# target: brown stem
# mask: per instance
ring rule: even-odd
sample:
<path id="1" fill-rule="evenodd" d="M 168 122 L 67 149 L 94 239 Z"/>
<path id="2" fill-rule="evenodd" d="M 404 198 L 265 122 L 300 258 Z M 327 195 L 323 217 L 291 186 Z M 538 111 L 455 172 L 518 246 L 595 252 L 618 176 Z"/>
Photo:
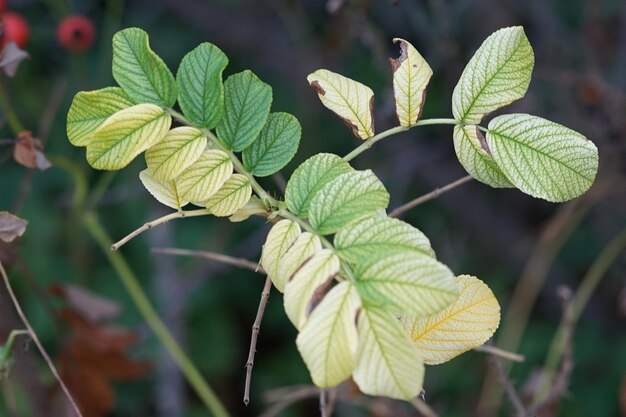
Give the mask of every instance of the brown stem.
<path id="1" fill-rule="evenodd" d="M 469 174 L 457 180 L 442 187 L 436 189 L 426 194 L 408 202 L 395 209 L 390 213 L 389 212 L 389 217 L 398 217 L 407 211 L 433 199 L 437 198 L 442 194 L 455 188 L 473 179 Z"/>
<path id="2" fill-rule="evenodd" d="M 319 393 L 319 401 L 320 413 L 321 417 L 329 417 L 328 410 L 327 392 L 324 388 L 320 388 Z"/>
<path id="3" fill-rule="evenodd" d="M 190 250 L 174 248 L 153 248 L 151 253 L 178 256 L 197 257 L 219 262 L 241 268 L 250 270 L 254 272 L 264 273 L 263 269 L 256 263 L 244 258 L 238 258 L 218 253 L 205 251 Z"/>
<path id="4" fill-rule="evenodd" d="M 525 356 L 520 354 L 501 349 L 489 344 L 486 344 L 473 349 L 476 351 L 487 353 L 505 359 L 520 363 L 525 361 Z"/>
<path id="5" fill-rule="evenodd" d="M 420 398 L 415 398 L 410 401 L 411 404 L 422 416 L 427 417 L 438 417 L 437 413 L 424 401 Z"/>
<path id="6" fill-rule="evenodd" d="M 0 274 L 2 277 L 8 293 L 16 310 L 17 313 L 28 331 L 29 335 L 37 347 L 40 353 L 46 362 L 53 375 L 60 385 L 72 408 L 78 417 L 82 417 L 83 416 L 78 406 L 72 396 L 69 390 L 61 378 L 55 366 L 40 341 L 38 337 L 22 309 L 12 288 L 7 274 L 1 262 L 0 263 Z"/>
<path id="7" fill-rule="evenodd" d="M 525 417 L 529 416 L 527 411 L 520 398 L 520 397 L 512 383 L 508 377 L 505 369 L 497 357 L 493 355 L 488 355 L 488 361 L 492 366 L 500 383 L 502 384 L 508 397 L 514 408 L 516 417 Z"/>
<path id="8" fill-rule="evenodd" d="M 268 300 L 272 284 L 271 278 L 267 276 L 262 293 L 256 317 L 252 329 L 251 341 L 248 358 L 246 365 L 246 376 L 243 403 L 247 406 L 251 400 L 249 396 L 252 373 L 256 351 L 256 347 L 261 323 Z"/>

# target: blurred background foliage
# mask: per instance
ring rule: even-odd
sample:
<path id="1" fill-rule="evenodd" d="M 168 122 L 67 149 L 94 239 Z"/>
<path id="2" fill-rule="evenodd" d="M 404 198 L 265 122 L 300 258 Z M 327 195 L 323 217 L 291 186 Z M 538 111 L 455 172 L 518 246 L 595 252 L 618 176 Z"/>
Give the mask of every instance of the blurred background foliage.
<path id="1" fill-rule="evenodd" d="M 45 153 L 54 166 L 41 173 L 13 162 L 11 141 L 0 144 L 0 210 L 8 210 L 29 221 L 28 230 L 17 243 L 0 245 L 0 254 L 27 313 L 47 349 L 62 367 L 86 366 L 77 386 L 87 390 L 80 395 L 105 410 L 92 416 L 209 416 L 143 321 L 104 254 L 80 221 L 85 210 L 94 210 L 109 235 L 116 240 L 146 221 L 166 213 L 139 184 L 143 157 L 118 174 L 96 172 L 86 165 L 84 150 L 72 147 L 65 136 L 65 116 L 75 92 L 112 85 L 110 37 L 121 27 L 138 26 L 149 32 L 152 46 L 174 70 L 185 53 L 204 40 L 218 45 L 231 58 L 226 74 L 249 68 L 274 87 L 274 109 L 294 113 L 303 125 L 303 139 L 298 155 L 284 171 L 286 179 L 296 165 L 318 151 L 346 154 L 359 143 L 340 122 L 324 109 L 305 81 L 307 73 L 326 67 L 370 85 L 376 93 L 376 130 L 392 127 L 395 122 L 389 58 L 399 54 L 391 39 L 399 36 L 413 43 L 434 69 L 423 117 L 449 117 L 451 93 L 466 62 L 485 37 L 502 26 L 523 25 L 536 53 L 534 76 L 527 96 L 505 111 L 538 114 L 578 130 L 595 142 L 600 151 L 600 171 L 595 187 L 582 198 L 559 206 L 536 200 L 514 190 L 495 190 L 473 181 L 409 212 L 404 217 L 428 235 L 440 259 L 456 272 L 478 275 L 492 287 L 503 308 L 503 323 L 495 338 L 496 344 L 526 355 L 526 362 L 511 367 L 511 380 L 523 394 L 536 390 L 533 376 L 542 366 L 562 316 L 557 289 L 564 284 L 575 292 L 606 245 L 626 227 L 626 3 L 622 0 L 220 0 L 9 0 L 8 7 L 22 14 L 30 24 L 31 38 L 25 48 L 32 57 L 23 63 L 14 78 L 2 78 L 2 86 L 24 127 L 45 142 Z M 257 260 L 268 228 L 260 218 L 234 225 L 223 219 L 197 218 L 171 223 L 140 236 L 121 250 L 169 327 L 234 416 L 258 416 L 269 406 L 267 399 L 283 399 L 311 381 L 295 347 L 295 331 L 284 314 L 279 293 L 272 293 L 262 326 L 254 372 L 251 406 L 241 402 L 251 328 L 263 284 L 262 276 L 192 258 L 176 258 L 149 253 L 152 247 L 171 247 L 215 251 Z M 626 414 L 626 295 L 624 273 L 626 262 L 622 246 L 587 303 L 573 335 L 573 369 L 565 397 L 541 415 L 610 417 Z M 391 208 L 465 175 L 455 156 L 449 126 L 417 128 L 381 143 L 353 162 L 359 168 L 373 168 L 392 194 Z M 492 376 L 484 353 L 470 352 L 451 362 L 426 369 L 426 400 L 442 417 L 506 415 L 514 413 L 506 400 L 497 408 L 501 385 Z M 9 416 L 13 395 L 19 416 L 71 415 L 36 350 L 20 344 L 15 347 L 15 366 L 0 399 L 0 416 Z M 69 318 L 67 288 L 79 287 L 115 302 L 122 314 L 99 324 L 100 330 L 119 325 L 131 330 L 117 359 L 101 356 L 70 356 L 85 328 Z M 67 53 L 55 40 L 57 23 L 71 12 L 88 16 L 97 26 L 97 42 L 86 54 Z M 344 387 L 336 416 L 415 416 L 419 413 L 405 404 L 359 397 L 351 386 Z M 20 324 L 4 291 L 0 289 L 0 342 Z M 317 400 L 311 397 L 287 408 L 280 416 L 319 416 Z M 77 177 L 100 197 L 81 205 L 73 198 Z M 0 112 L 0 140 L 17 136 L 7 127 L 5 105 Z M 125 370 L 99 384 L 107 368 L 117 366 Z M 263 184 L 279 192 L 271 178 Z"/>

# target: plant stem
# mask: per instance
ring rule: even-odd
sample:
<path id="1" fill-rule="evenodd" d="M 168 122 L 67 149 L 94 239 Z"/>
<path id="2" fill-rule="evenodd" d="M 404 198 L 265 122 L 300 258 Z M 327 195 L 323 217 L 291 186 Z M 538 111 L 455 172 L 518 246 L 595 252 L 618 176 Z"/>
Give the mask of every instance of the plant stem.
<path id="1" fill-rule="evenodd" d="M 219 399 L 205 381 L 200 373 L 190 360 L 176 341 L 158 315 L 138 281 L 136 277 L 122 256 L 118 253 L 110 251 L 111 240 L 99 222 L 94 213 L 86 213 L 83 217 L 83 223 L 88 231 L 101 248 L 120 278 L 132 300 L 146 321 L 148 325 L 177 364 L 196 393 L 215 417 L 229 417 L 228 413 Z"/>
<path id="2" fill-rule="evenodd" d="M 195 210 L 174 212 L 154 220 L 146 223 L 117 242 L 111 245 L 111 251 L 117 251 L 122 246 L 142 233 L 154 227 L 174 219 L 189 217 L 194 217 L 208 215 L 212 214 L 206 209 L 199 209 Z"/>
<path id="3" fill-rule="evenodd" d="M 206 259 L 253 271 L 253 272 L 264 273 L 264 270 L 256 263 L 244 258 L 238 258 L 218 253 L 194 250 L 189 250 L 174 248 L 152 248 L 151 253 L 179 256 L 197 257 Z"/>
<path id="4" fill-rule="evenodd" d="M 473 176 L 467 175 L 453 182 L 442 187 L 436 189 L 405 204 L 395 209 L 390 213 L 389 212 L 389 217 L 397 217 L 401 215 L 407 211 L 413 208 L 438 197 L 442 194 L 459 186 L 473 179 Z"/>
<path id="5" fill-rule="evenodd" d="M 13 290 L 6 272 L 1 262 L 0 263 L 0 274 L 4 282 L 6 289 L 18 315 L 22 321 L 27 330 L 29 335 L 35 344 L 48 366 L 53 375 L 60 385 L 72 408 L 78 417 L 82 417 L 83 416 L 78 406 L 67 387 L 61 378 L 53 362 L 41 343 L 33 328 L 22 309 L 20 304 Z"/>
<path id="6" fill-rule="evenodd" d="M 525 361 L 525 356 L 517 353 L 511 352 L 501 349 L 489 344 L 486 344 L 473 349 L 476 351 L 487 353 L 496 356 L 512 361 L 521 363 Z"/>
<path id="7" fill-rule="evenodd" d="M 26 330 L 12 330 L 9 335 L 4 345 L 2 350 L 2 354 L 0 357 L 0 370 L 7 360 L 8 360 L 12 350 L 12 348 L 16 338 L 21 335 L 27 335 L 30 333 Z"/>
<path id="8" fill-rule="evenodd" d="M 426 119 L 420 120 L 415 124 L 411 126 L 397 126 L 384 131 L 368 139 L 348 154 L 342 158 L 346 161 L 349 161 L 372 147 L 376 143 L 381 140 L 392 135 L 403 132 L 415 127 L 430 125 L 458 125 L 463 123 L 455 119 L 449 118 L 434 118 L 432 119 Z"/>
<path id="9" fill-rule="evenodd" d="M 10 98 L 8 96 L 8 92 L 5 86 L 6 80 L 4 76 L 0 75 L 0 103 L 5 111 L 6 119 L 9 126 L 13 134 L 17 136 L 21 132 L 25 129 L 24 128 L 19 118 L 13 109 L 10 102 Z"/>

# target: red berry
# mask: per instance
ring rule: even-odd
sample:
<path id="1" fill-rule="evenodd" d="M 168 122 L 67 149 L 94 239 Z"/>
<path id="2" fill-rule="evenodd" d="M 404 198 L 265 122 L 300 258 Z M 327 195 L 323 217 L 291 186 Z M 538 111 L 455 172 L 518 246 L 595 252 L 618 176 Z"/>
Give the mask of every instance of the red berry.
<path id="1" fill-rule="evenodd" d="M 6 1 L 4 0 L 0 0 L 0 13 L 3 13 L 5 11 L 6 7 Z"/>
<path id="2" fill-rule="evenodd" d="M 12 41 L 22 48 L 27 44 L 30 33 L 28 22 L 19 14 L 15 12 L 8 11 L 1 14 L 0 19 L 2 22 L 2 27 L 0 37 L 0 49 L 4 48 L 7 42 Z"/>
<path id="3" fill-rule="evenodd" d="M 79 15 L 71 15 L 60 22 L 57 31 L 57 40 L 59 44 L 69 51 L 74 52 L 83 52 L 89 49 L 93 44 L 96 38 L 96 29 L 92 21 L 87 17 Z"/>

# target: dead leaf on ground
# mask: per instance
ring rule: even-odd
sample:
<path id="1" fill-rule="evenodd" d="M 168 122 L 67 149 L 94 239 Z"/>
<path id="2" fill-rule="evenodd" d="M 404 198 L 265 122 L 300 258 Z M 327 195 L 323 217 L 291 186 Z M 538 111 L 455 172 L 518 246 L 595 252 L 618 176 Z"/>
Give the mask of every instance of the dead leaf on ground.
<path id="1" fill-rule="evenodd" d="M 21 62 L 26 59 L 30 58 L 29 54 L 23 50 L 19 48 L 15 42 L 8 42 L 5 47 L 0 53 L 0 69 L 2 69 L 7 76 L 12 77 L 14 76 Z"/>
<path id="2" fill-rule="evenodd" d="M 22 236 L 25 231 L 29 222 L 5 211 L 1 211 L 0 214 L 0 240 L 1 240 L 7 243 L 12 242 L 16 238 Z"/>
<path id="3" fill-rule="evenodd" d="M 66 300 L 70 306 L 84 317 L 86 321 L 90 322 L 97 323 L 115 318 L 120 314 L 121 308 L 119 304 L 113 301 L 100 296 L 80 287 L 67 284 L 55 284 L 50 287 L 51 293 Z"/>
<path id="4" fill-rule="evenodd" d="M 53 165 L 48 161 L 43 152 L 43 143 L 38 139 L 33 137 L 31 131 L 24 131 L 19 134 L 16 142 L 14 146 L 14 158 L 16 162 L 28 168 L 44 171 Z"/>

